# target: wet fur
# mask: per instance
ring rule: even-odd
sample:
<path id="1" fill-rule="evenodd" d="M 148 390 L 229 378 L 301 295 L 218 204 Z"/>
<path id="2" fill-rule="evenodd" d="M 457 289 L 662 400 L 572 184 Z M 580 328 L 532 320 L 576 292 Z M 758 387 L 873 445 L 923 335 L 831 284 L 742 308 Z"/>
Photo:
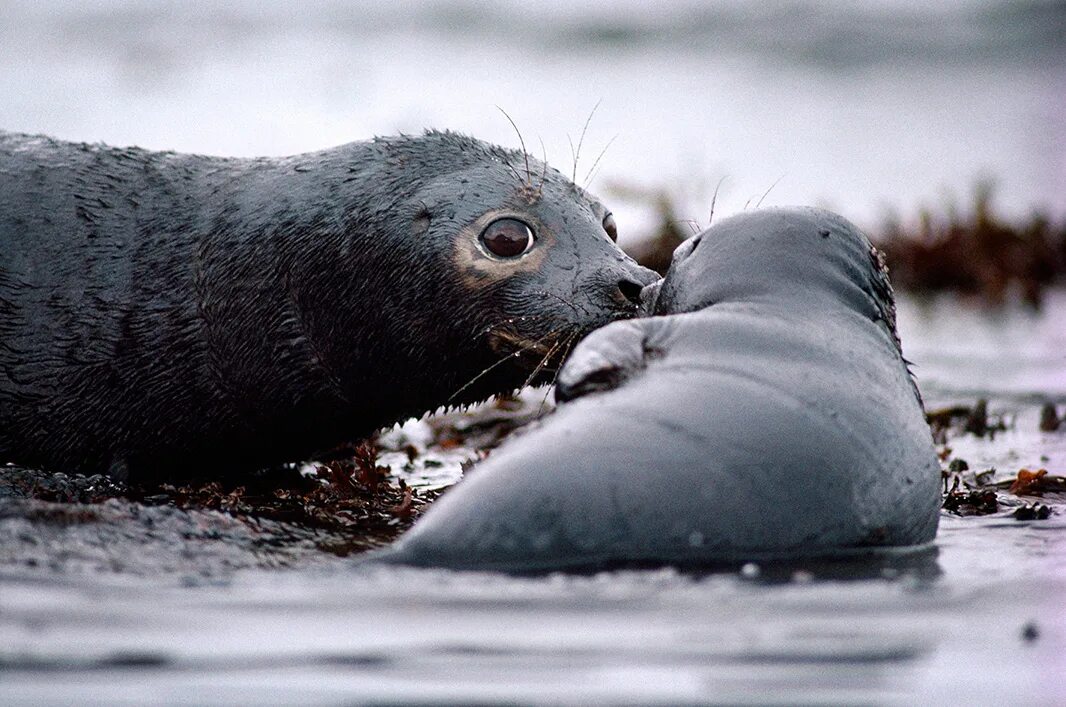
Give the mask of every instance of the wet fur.
<path id="1" fill-rule="evenodd" d="M 422 136 L 381 138 L 294 157 L 235 159 L 61 142 L 50 138 L 0 133 L 0 460 L 64 471 L 111 471 L 115 476 L 209 475 L 296 460 L 441 405 L 473 376 L 501 358 L 490 344 L 494 328 L 508 328 L 513 339 L 528 340 L 555 331 L 589 330 L 633 308 L 613 295 L 619 280 L 646 276 L 599 234 L 604 207 L 552 169 L 537 196 L 515 179 L 512 166 L 523 155 L 454 133 L 430 132 Z M 457 277 L 454 240 L 463 227 L 493 206 L 540 214 L 569 252 L 552 249 L 550 258 L 567 258 L 570 269 L 547 268 L 503 277 Z M 536 362 L 514 361 L 470 385 L 453 405 L 518 387 Z M 532 291 L 549 288 L 596 305 L 583 321 Z"/>

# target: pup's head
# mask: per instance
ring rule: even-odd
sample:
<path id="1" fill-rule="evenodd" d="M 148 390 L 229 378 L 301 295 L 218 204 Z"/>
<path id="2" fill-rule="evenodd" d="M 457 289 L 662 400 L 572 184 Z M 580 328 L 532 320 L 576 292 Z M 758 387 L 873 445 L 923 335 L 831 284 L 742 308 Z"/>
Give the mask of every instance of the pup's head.
<path id="1" fill-rule="evenodd" d="M 833 212 L 807 207 L 781 207 L 745 212 L 723 220 L 678 246 L 667 274 L 657 292 L 651 287 L 645 297 L 654 299 L 654 314 L 672 314 L 694 311 L 725 302 L 774 302 L 806 309 L 826 305 L 843 306 L 883 323 L 896 341 L 894 296 L 881 255 L 857 227 Z"/>

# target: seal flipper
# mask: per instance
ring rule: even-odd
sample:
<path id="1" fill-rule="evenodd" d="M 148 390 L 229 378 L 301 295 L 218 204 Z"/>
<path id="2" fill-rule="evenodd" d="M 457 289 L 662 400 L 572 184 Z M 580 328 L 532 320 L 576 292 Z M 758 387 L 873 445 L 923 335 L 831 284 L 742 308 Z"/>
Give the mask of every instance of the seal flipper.
<path id="1" fill-rule="evenodd" d="M 555 396 L 557 402 L 566 402 L 591 393 L 615 389 L 645 367 L 648 359 L 657 357 L 661 348 L 653 343 L 660 340 L 662 331 L 667 324 L 664 318 L 641 319 L 615 322 L 592 333 L 579 344 L 561 371 L 557 381 Z"/>

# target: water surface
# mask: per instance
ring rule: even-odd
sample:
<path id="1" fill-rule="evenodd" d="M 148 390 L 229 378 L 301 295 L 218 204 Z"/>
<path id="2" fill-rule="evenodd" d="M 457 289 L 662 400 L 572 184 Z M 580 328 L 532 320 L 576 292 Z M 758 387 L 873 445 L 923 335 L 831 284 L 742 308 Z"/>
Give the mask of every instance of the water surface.
<path id="1" fill-rule="evenodd" d="M 446 701 L 720 703 L 889 703 L 925 702 L 1054 704 L 1065 697 L 1061 676 L 1066 667 L 1066 498 L 1044 498 L 1055 513 L 1044 521 L 1016 521 L 1010 513 L 1025 500 L 1003 494 L 1000 513 L 983 517 L 943 516 L 933 555 L 867 564 L 759 567 L 702 576 L 660 570 L 535 578 L 362 567 L 357 560 L 311 554 L 296 542 L 286 563 L 251 543 L 212 552 L 209 538 L 196 535 L 195 523 L 181 531 L 191 539 L 174 547 L 163 533 L 131 543 L 118 535 L 93 548 L 59 544 L 63 553 L 124 559 L 112 568 L 56 556 L 56 566 L 9 563 L 0 572 L 0 704 L 127 703 L 306 703 Z M 1007 337 L 997 317 L 945 300 L 923 304 L 901 301 L 901 333 L 932 407 L 989 395 L 993 414 L 1006 413 L 1011 428 L 990 440 L 957 433 L 948 443 L 975 471 L 996 467 L 995 479 L 1010 478 L 1021 466 L 1066 472 L 1066 432 L 1039 433 L 1037 401 L 1045 395 L 1066 404 L 1062 381 L 1066 296 L 1054 292 L 1043 314 L 1008 313 Z M 463 454 L 454 452 L 409 477 L 430 486 L 458 479 Z M 392 442 L 426 444 L 426 427 L 412 423 Z M 290 569 L 243 569 L 256 563 Z M 0 533 L 13 521 L 0 517 Z M 93 537 L 88 526 L 77 537 Z"/>

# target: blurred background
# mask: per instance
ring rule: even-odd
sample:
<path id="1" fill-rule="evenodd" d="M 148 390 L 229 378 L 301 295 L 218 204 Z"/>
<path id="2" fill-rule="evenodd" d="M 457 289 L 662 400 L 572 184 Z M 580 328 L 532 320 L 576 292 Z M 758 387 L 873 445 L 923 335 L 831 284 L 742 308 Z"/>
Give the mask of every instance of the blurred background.
<path id="1" fill-rule="evenodd" d="M 609 140 L 592 188 L 614 203 L 624 242 L 650 229 L 658 214 L 637 191 L 667 190 L 676 203 L 676 217 L 707 223 L 714 186 L 723 178 L 717 206 L 724 215 L 755 203 L 774 185 L 763 204 L 816 203 L 833 207 L 863 225 L 879 225 L 893 211 L 906 221 L 923 205 L 970 204 L 975 183 L 990 179 L 998 211 L 1021 219 L 1034 210 L 1066 214 L 1066 3 L 1041 0 L 874 1 L 808 0 L 777 2 L 646 0 L 576 3 L 569 0 L 440 0 L 436 2 L 307 0 L 300 2 L 149 0 L 0 1 L 0 129 L 51 134 L 60 138 L 229 155 L 275 155 L 312 150 L 378 134 L 448 127 L 517 148 L 518 140 L 495 106 L 508 110 L 537 154 L 542 138 L 550 162 L 569 174 L 572 150 L 593 107 L 602 101 L 588 129 L 577 175 L 582 181 Z"/>

